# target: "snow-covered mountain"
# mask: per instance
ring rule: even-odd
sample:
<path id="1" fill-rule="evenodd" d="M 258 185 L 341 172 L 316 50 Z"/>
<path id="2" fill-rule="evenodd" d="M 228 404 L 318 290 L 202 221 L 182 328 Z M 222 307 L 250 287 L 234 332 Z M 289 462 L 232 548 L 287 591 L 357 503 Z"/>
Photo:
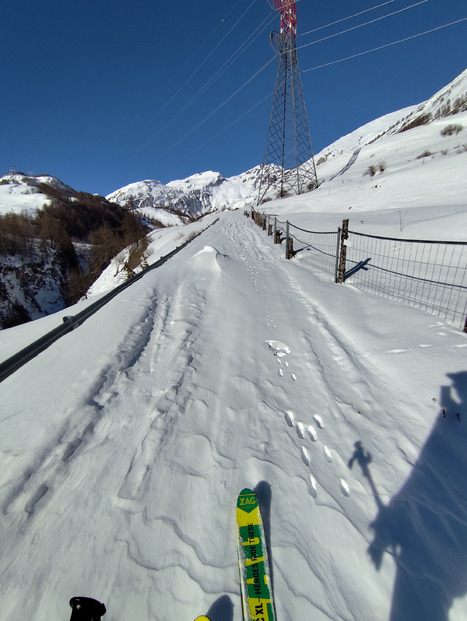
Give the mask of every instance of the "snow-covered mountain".
<path id="1" fill-rule="evenodd" d="M 18 214 L 25 213 L 33 216 L 38 210 L 51 203 L 50 195 L 44 192 L 44 186 L 56 190 L 61 191 L 71 196 L 74 192 L 71 188 L 63 183 L 58 179 L 52 176 L 46 175 L 29 175 L 18 172 L 12 172 L 0 177 L 0 216 L 9 213 L 14 213 Z"/>
<path id="2" fill-rule="evenodd" d="M 225 179 L 220 173 L 209 171 L 193 175 L 185 179 L 172 181 L 165 185 L 156 180 L 147 180 L 130 184 L 108 195 L 106 199 L 123 205 L 128 205 L 139 210 L 144 216 L 172 224 L 175 212 L 183 221 L 183 215 L 195 219 L 208 213 L 228 209 L 242 208 L 251 203 L 256 196 L 260 170 L 259 166 L 241 174 Z"/>

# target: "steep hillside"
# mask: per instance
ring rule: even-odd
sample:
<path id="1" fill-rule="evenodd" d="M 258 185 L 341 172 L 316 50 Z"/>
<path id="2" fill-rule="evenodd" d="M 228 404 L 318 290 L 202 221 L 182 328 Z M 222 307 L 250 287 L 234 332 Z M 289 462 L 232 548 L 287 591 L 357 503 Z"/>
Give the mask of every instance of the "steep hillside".
<path id="1" fill-rule="evenodd" d="M 368 123 L 336 141 L 324 149 L 316 156 L 317 164 L 322 164 L 330 158 L 342 158 L 348 158 L 356 151 L 385 139 L 386 137 L 429 125 L 436 121 L 447 120 L 440 126 L 445 127 L 451 124 L 456 124 L 456 115 L 467 111 L 467 69 L 452 82 L 432 96 L 429 100 L 388 114 Z M 430 134 L 425 134 L 428 142 Z M 343 164 L 343 160 L 339 159 L 339 164 Z M 423 138 L 423 134 L 417 134 Z M 324 178 L 320 178 L 321 183 Z"/>
<path id="2" fill-rule="evenodd" d="M 124 247 L 134 244 L 148 231 L 130 211 L 99 196 L 76 191 L 53 177 L 40 176 L 36 177 L 14 173 L 1 178 L 0 184 L 0 328 L 12 326 L 60 310 L 79 299 L 116 254 Z M 136 252 L 139 261 L 143 253 L 139 247 Z"/>

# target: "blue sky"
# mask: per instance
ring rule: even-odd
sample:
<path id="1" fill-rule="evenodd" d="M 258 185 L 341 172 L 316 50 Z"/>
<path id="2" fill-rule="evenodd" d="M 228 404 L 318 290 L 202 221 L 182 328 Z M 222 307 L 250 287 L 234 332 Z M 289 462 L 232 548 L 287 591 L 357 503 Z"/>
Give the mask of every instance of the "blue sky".
<path id="1" fill-rule="evenodd" d="M 176 2 L 103 0 L 2 0 L 0 31 L 1 74 L 0 109 L 2 124 L 0 139 L 0 176 L 13 168 L 28 173 L 54 175 L 76 189 L 105 195 L 133 181 L 151 178 L 166 182 L 210 169 L 231 177 L 262 162 L 277 65 L 269 40 L 270 31 L 279 29 L 279 19 L 266 0 L 180 0 Z M 384 114 L 427 99 L 467 68 L 467 20 L 380 50 L 333 64 L 329 63 L 431 30 L 467 17 L 466 0 L 335 0 L 331 2 L 297 1 L 299 59 L 314 152 L 318 152 L 339 137 Z"/>

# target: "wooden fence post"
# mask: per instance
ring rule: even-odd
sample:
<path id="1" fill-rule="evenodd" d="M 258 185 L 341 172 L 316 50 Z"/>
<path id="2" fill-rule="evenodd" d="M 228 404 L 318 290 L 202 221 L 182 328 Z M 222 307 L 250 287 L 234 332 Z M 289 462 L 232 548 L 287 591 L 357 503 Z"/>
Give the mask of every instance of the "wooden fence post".
<path id="1" fill-rule="evenodd" d="M 344 219 L 342 225 L 342 229 L 339 229 L 340 233 L 340 248 L 339 261 L 338 265 L 336 282 L 340 284 L 345 282 L 345 277 L 346 255 L 346 250 L 347 246 L 346 242 L 348 238 L 348 231 L 349 219 Z"/>
<path id="2" fill-rule="evenodd" d="M 289 222 L 287 219 L 286 224 L 286 243 L 285 258 L 288 260 L 292 258 L 293 258 L 294 254 L 293 247 L 293 240 L 291 236 L 289 234 Z"/>
<path id="3" fill-rule="evenodd" d="M 275 216 L 274 223 L 274 244 L 279 244 L 281 243 L 280 234 L 281 234 L 280 229 L 277 228 L 277 219 Z"/>

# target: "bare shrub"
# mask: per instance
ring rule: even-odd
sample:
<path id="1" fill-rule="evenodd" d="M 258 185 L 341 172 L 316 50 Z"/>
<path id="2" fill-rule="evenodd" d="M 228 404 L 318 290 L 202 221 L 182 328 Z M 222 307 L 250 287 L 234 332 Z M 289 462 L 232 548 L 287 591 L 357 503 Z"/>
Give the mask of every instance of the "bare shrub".
<path id="1" fill-rule="evenodd" d="M 446 126 L 441 130 L 441 135 L 444 136 L 451 136 L 455 134 L 459 134 L 463 129 L 463 125 L 461 124 L 450 124 Z"/>
<path id="2" fill-rule="evenodd" d="M 386 164 L 383 160 L 377 164 L 373 164 L 369 166 L 365 172 L 363 174 L 364 176 L 369 175 L 367 176 L 374 177 L 378 172 L 383 173 L 386 169 Z"/>
<path id="3" fill-rule="evenodd" d="M 370 165 L 366 171 L 364 172 L 364 176 L 368 175 L 368 176 L 372 177 L 376 175 L 377 169 L 378 168 L 374 165 Z"/>
<path id="4" fill-rule="evenodd" d="M 431 113 L 426 113 L 418 116 L 413 120 L 408 122 L 404 125 L 402 127 L 399 131 L 399 133 L 424 125 L 429 124 L 433 117 Z"/>
<path id="5" fill-rule="evenodd" d="M 416 157 L 416 159 L 420 159 L 432 156 L 433 155 L 434 155 L 431 151 L 427 150 L 425 151 Z"/>

